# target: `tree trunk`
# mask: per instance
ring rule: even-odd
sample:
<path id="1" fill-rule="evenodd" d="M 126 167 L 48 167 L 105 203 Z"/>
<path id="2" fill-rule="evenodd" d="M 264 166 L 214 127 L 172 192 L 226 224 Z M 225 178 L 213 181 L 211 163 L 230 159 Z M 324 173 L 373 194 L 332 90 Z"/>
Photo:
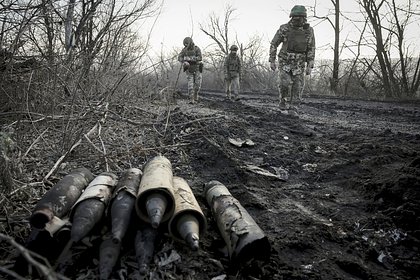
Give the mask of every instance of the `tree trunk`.
<path id="1" fill-rule="evenodd" d="M 74 13 L 75 0 L 69 0 L 69 2 L 66 19 L 65 24 L 65 47 L 67 54 L 70 54 L 72 48 L 73 42 L 73 30 L 72 25 L 73 21 Z"/>
<path id="2" fill-rule="evenodd" d="M 335 11 L 335 22 L 334 29 L 335 33 L 334 50 L 334 57 L 333 68 L 332 77 L 330 80 L 330 88 L 332 92 L 336 95 L 337 95 L 338 82 L 339 68 L 339 52 L 340 32 L 339 28 L 340 20 L 340 4 L 339 6 L 340 1 L 338 0 L 332 0 L 333 5 L 334 3 Z"/>

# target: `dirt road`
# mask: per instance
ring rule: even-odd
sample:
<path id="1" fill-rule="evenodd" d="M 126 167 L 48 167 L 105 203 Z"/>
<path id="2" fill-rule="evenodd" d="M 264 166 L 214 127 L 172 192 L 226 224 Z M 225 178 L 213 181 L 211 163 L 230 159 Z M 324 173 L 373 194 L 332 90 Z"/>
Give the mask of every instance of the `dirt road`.
<path id="1" fill-rule="evenodd" d="M 420 148 L 420 104 L 372 102 L 317 98 L 307 98 L 299 108 L 299 117 L 292 116 L 277 108 L 276 100 L 270 96 L 245 95 L 240 102 L 225 102 L 222 95 L 206 94 L 200 109 L 183 109 L 187 119 L 200 118 L 200 113 L 206 114 L 209 108 L 216 111 L 210 115 L 220 114 L 223 118 L 201 124 L 197 123 L 189 127 L 196 134 L 190 134 L 187 139 L 193 144 L 186 152 L 192 170 L 191 174 L 186 174 L 196 187 L 210 179 L 218 179 L 225 183 L 234 195 L 252 215 L 267 235 L 272 245 L 272 256 L 269 263 L 249 267 L 238 273 L 246 279 L 247 273 L 258 279 L 415 279 L 419 274 L 420 263 L 418 251 L 419 226 Z M 286 181 L 246 171 L 249 165 L 257 166 L 274 174 L 286 171 L 289 176 Z M 228 142 L 228 138 L 251 139 L 256 146 L 238 148 Z M 218 235 L 211 230 L 208 238 Z M 208 244 L 210 252 L 215 249 Z"/>

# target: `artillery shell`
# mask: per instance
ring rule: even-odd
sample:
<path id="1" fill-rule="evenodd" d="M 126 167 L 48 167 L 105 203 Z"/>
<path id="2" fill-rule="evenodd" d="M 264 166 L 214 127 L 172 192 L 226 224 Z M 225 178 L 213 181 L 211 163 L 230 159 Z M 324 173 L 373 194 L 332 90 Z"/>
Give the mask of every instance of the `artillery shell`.
<path id="1" fill-rule="evenodd" d="M 152 223 L 154 227 L 157 227 L 160 223 L 168 220 L 173 215 L 174 209 L 173 178 L 172 167 L 170 161 L 163 156 L 156 156 L 146 164 L 140 184 L 136 202 L 136 211 L 139 217 L 144 221 L 148 223 Z"/>
<path id="2" fill-rule="evenodd" d="M 130 223 L 132 211 L 134 207 L 136 198 L 130 194 L 124 191 L 121 191 L 111 205 L 111 219 L 112 239 L 115 244 L 120 243 L 125 234 L 126 233 Z"/>
<path id="3" fill-rule="evenodd" d="M 163 217 L 166 210 L 167 202 L 167 198 L 159 193 L 153 193 L 148 196 L 148 197 L 146 201 L 146 207 L 147 213 L 151 223 L 152 227 L 156 229 L 159 225 L 162 220 Z"/>
<path id="4" fill-rule="evenodd" d="M 174 214 L 168 224 L 168 232 L 177 240 L 186 242 L 193 250 L 197 250 L 199 247 L 199 236 L 205 232 L 207 227 L 207 223 L 203 213 L 191 189 L 188 184 L 183 178 L 174 175 L 173 180 L 175 202 L 175 209 Z"/>
<path id="5" fill-rule="evenodd" d="M 218 228 L 226 244 L 231 261 L 237 262 L 240 261 L 246 261 L 252 258 L 261 259 L 267 259 L 270 254 L 270 245 L 268 239 L 260 228 L 239 201 L 234 198 L 223 184 L 217 181 L 209 181 L 205 186 L 205 196 L 208 203 L 217 222 Z"/>
<path id="6" fill-rule="evenodd" d="M 189 245 L 191 249 L 196 250 L 198 250 L 199 246 L 199 223 L 195 216 L 189 213 L 184 214 L 180 216 L 180 217 L 177 221 L 176 226 L 177 232 L 182 239 Z"/>
<path id="7" fill-rule="evenodd" d="M 105 205 L 102 201 L 92 198 L 90 198 L 79 203 L 73 214 L 71 233 L 71 239 L 75 242 L 80 241 L 83 237 L 87 236 L 94 227 L 101 219 L 105 210 Z"/>
<path id="8" fill-rule="evenodd" d="M 112 239 L 114 243 L 120 243 L 122 239 L 125 235 L 129 226 L 133 210 L 135 205 L 136 197 L 140 181 L 141 171 L 135 168 L 131 168 L 124 173 L 118 183 L 116 189 L 114 196 L 111 201 L 111 208 L 110 213 L 111 217 Z"/>
<path id="9" fill-rule="evenodd" d="M 120 253 L 121 249 L 121 245 L 120 243 L 116 243 L 111 239 L 104 239 L 100 245 L 99 264 L 100 279 L 103 280 L 109 279 L 110 276 L 118 260 Z"/>
<path id="10" fill-rule="evenodd" d="M 148 271 L 150 263 L 151 263 L 153 258 L 156 239 L 157 239 L 158 231 L 150 226 L 146 226 L 145 228 L 138 230 L 136 235 L 135 242 L 136 259 L 137 259 L 140 275 L 146 275 Z"/>
<path id="11" fill-rule="evenodd" d="M 116 175 L 106 172 L 104 172 L 95 178 L 88 186 L 74 206 L 70 217 L 72 221 L 71 238 L 73 242 L 77 242 L 87 235 L 101 219 L 104 213 L 106 206 L 109 201 L 112 191 L 116 184 Z"/>
<path id="12" fill-rule="evenodd" d="M 55 215 L 60 218 L 65 216 L 80 196 L 83 190 L 95 176 L 86 168 L 79 168 L 74 170 L 59 181 L 47 192 L 44 195 L 35 207 L 33 213 L 30 218 L 30 223 L 34 228 L 43 229 L 47 223 L 51 221 Z"/>

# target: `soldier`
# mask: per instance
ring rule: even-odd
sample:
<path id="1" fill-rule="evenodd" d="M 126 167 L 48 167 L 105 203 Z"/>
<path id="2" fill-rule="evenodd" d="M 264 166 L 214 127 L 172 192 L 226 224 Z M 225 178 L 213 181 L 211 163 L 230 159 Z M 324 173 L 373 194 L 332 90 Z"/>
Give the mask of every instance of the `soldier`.
<path id="1" fill-rule="evenodd" d="M 202 79 L 202 71 L 203 69 L 202 56 L 200 48 L 194 44 L 192 38 L 186 37 L 183 41 L 184 47 L 178 56 L 178 59 L 182 64 L 183 69 L 187 76 L 188 88 L 188 92 L 190 99 L 191 104 L 198 102 L 198 95 L 201 87 Z"/>
<path id="2" fill-rule="evenodd" d="M 230 53 L 226 56 L 224 64 L 224 71 L 226 91 L 227 98 L 231 101 L 231 91 L 232 89 L 235 96 L 235 100 L 239 100 L 240 81 L 241 73 L 241 61 L 237 53 L 238 48 L 235 44 L 230 47 Z"/>
<path id="3" fill-rule="evenodd" d="M 274 72 L 276 68 L 275 60 L 278 46 L 282 43 L 282 46 L 278 54 L 279 62 L 279 79 L 278 83 L 279 97 L 279 104 L 281 108 L 286 108 L 293 109 L 292 104 L 293 98 L 299 98 L 304 86 L 304 75 L 310 75 L 311 71 L 314 66 L 315 50 L 315 40 L 313 28 L 307 23 L 307 12 L 305 6 L 297 5 L 292 8 L 290 15 L 291 20 L 288 23 L 281 25 L 271 42 L 269 58 L 270 67 Z M 286 104 L 288 97 L 290 105 Z"/>

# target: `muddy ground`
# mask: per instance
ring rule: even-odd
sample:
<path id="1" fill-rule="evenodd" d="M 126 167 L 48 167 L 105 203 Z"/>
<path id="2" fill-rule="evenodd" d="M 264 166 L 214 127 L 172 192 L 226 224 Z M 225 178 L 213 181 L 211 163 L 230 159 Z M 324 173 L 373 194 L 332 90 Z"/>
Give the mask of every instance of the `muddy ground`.
<path id="1" fill-rule="evenodd" d="M 318 97 L 307 97 L 299 107 L 298 116 L 279 109 L 274 94 L 244 93 L 240 101 L 227 101 L 221 93 L 204 92 L 198 105 L 190 105 L 185 97 L 179 95 L 176 103 L 169 106 L 163 101 L 111 105 L 106 122 L 102 125 L 101 138 L 107 150 L 107 161 L 93 146 L 102 147 L 98 137 L 92 139 L 92 143 L 83 142 L 66 160 L 59 171 L 45 183 L 25 187 L 2 199 L 13 203 L 3 207 L 2 231 L 22 243 L 29 233 L 28 217 L 32 208 L 43 193 L 71 169 L 83 166 L 88 168 L 96 175 L 107 170 L 118 174 L 131 167 L 142 168 L 147 160 L 160 153 L 171 161 L 175 175 L 186 178 L 207 218 L 208 230 L 201 238 L 199 252 L 193 252 L 184 245 L 171 239 L 162 225 L 153 260 L 147 279 L 420 279 L 420 102 L 381 102 Z M 254 219 L 266 235 L 271 245 L 269 260 L 252 260 L 244 264 L 232 264 L 222 249 L 224 243 L 210 210 L 203 196 L 203 185 L 213 179 L 222 182 Z M 73 249 L 73 263 L 62 269 L 62 274 L 71 279 L 98 279 L 98 248 L 104 228 L 92 232 L 90 245 L 80 244 Z M 51 152 L 46 139 L 33 146 L 23 161 L 22 183 L 40 182 L 61 154 Z M 128 233 L 120 259 L 112 275 L 112 279 L 139 279 L 133 247 L 133 233 Z M 13 270 L 18 250 L 4 240 L 1 244 L 1 267 Z M 56 131 L 63 131 L 59 123 L 51 120 L 36 123 L 38 134 L 54 122 Z M 90 113 L 93 127 L 103 108 L 99 107 Z M 254 145 L 233 145 L 229 139 L 237 141 L 251 139 Z M 28 133 L 27 146 L 20 148 L 25 151 L 37 136 L 34 131 L 33 137 Z M 251 172 L 250 166 L 259 167 L 261 172 Z M 141 222 L 134 217 L 133 227 Z M 85 122 L 85 133 L 91 128 Z M 21 131 L 27 131 L 28 127 L 20 126 Z M 49 130 L 43 138 L 48 139 Z"/>

